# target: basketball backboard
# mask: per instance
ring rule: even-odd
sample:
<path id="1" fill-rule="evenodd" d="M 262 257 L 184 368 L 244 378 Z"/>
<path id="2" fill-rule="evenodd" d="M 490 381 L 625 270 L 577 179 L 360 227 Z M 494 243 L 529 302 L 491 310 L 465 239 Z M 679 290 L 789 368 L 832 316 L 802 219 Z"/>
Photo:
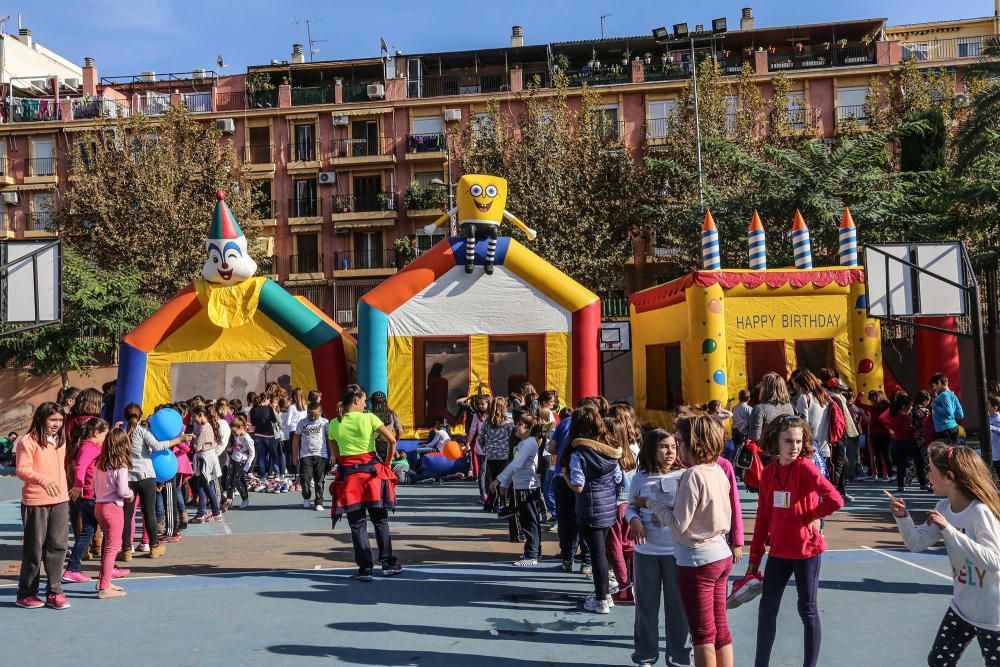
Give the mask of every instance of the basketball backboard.
<path id="1" fill-rule="evenodd" d="M 865 246 L 865 280 L 869 315 L 877 318 L 923 316 L 952 316 L 968 314 L 964 253 L 960 242 L 937 243 L 870 244 Z"/>
<path id="2" fill-rule="evenodd" d="M 626 351 L 630 350 L 630 323 L 626 321 L 622 322 L 605 322 L 601 323 L 600 334 L 600 351 Z"/>
<path id="3" fill-rule="evenodd" d="M 19 240 L 0 242 L 0 325 L 16 325 L 14 329 L 0 333 L 4 335 L 61 321 L 62 315 L 62 263 L 61 242 L 57 240 Z"/>

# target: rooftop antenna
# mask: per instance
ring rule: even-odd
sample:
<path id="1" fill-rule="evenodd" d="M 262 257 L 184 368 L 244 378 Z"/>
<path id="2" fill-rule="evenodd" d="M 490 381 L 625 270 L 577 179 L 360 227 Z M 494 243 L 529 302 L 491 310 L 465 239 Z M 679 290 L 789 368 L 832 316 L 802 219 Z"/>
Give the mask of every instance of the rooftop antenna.
<path id="1" fill-rule="evenodd" d="M 225 63 L 224 58 L 222 54 L 218 54 L 217 57 L 217 64 L 220 69 L 224 69 L 228 67 L 229 66 Z"/>
<path id="2" fill-rule="evenodd" d="M 601 39 L 605 39 L 605 19 L 611 16 L 613 14 L 609 13 L 601 16 L 600 15 L 601 35 Z"/>
<path id="3" fill-rule="evenodd" d="M 307 38 L 309 53 L 309 59 L 311 63 L 314 59 L 314 56 L 320 52 L 320 49 L 314 45 L 328 41 L 319 39 L 314 40 L 311 35 L 311 24 L 319 21 L 308 18 L 302 20 L 293 19 L 291 24 L 296 25 L 305 24 L 307 29 Z"/>

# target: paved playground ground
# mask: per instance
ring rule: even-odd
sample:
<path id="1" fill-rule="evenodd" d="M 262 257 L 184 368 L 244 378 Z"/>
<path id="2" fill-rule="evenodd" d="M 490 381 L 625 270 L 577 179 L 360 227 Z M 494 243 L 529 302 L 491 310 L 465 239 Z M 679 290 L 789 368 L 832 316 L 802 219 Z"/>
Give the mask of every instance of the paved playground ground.
<path id="1" fill-rule="evenodd" d="M 134 558 L 132 576 L 122 581 L 129 597 L 119 600 L 97 601 L 91 583 L 65 586 L 73 607 L 65 612 L 17 609 L 13 604 L 20 535 L 17 479 L 1 478 L 0 483 L 0 615 L 5 655 L 30 655 L 37 664 L 105 665 L 108 660 L 96 646 L 113 642 L 115 654 L 150 665 L 298 664 L 499 666 L 542 665 L 631 665 L 633 607 L 619 604 L 607 617 L 581 612 L 578 606 L 592 586 L 582 575 L 561 573 L 553 559 L 527 570 L 509 565 L 519 546 L 507 543 L 505 526 L 476 509 L 473 486 L 460 483 L 400 488 L 400 507 L 393 521 L 393 535 L 406 569 L 403 576 L 365 584 L 354 581 L 349 533 L 342 523 L 331 533 L 328 514 L 303 510 L 298 494 L 253 495 L 253 509 L 226 513 L 224 522 L 194 527 L 160 559 Z M 922 554 L 903 552 L 881 496 L 881 485 L 867 483 L 855 488 L 856 502 L 827 522 L 826 533 L 832 550 L 824 555 L 819 597 L 824 628 L 822 665 L 922 665 L 953 587 L 943 548 Z M 802 635 L 791 586 L 783 601 L 772 666 L 801 665 Z M 755 641 L 756 602 L 730 612 L 737 666 L 752 664 Z M 905 495 L 915 510 L 930 508 L 935 498 L 914 491 Z M 744 503 L 749 534 L 755 498 L 746 493 Z M 960 665 L 982 664 L 974 645 Z M 555 555 L 555 536 L 546 535 L 544 554 Z M 87 626 L 94 627 L 94 644 L 86 641 Z M 93 575 L 98 564 L 90 561 L 84 569 Z"/>

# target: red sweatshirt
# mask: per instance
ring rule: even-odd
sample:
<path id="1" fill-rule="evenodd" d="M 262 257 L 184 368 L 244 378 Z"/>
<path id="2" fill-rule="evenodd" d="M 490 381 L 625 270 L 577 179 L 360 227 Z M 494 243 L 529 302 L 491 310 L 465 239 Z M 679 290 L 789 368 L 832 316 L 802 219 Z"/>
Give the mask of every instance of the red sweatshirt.
<path id="1" fill-rule="evenodd" d="M 85 440 L 81 444 L 75 463 L 74 486 L 82 489 L 82 493 L 81 497 L 85 499 L 95 499 L 94 478 L 94 463 L 101 451 L 101 446 L 89 440 Z"/>
<path id="2" fill-rule="evenodd" d="M 902 413 L 892 416 L 888 409 L 879 416 L 879 420 L 889 431 L 895 440 L 900 441 L 916 441 L 917 437 L 911 413 Z"/>
<path id="3" fill-rule="evenodd" d="M 780 466 L 776 460 L 764 468 L 760 485 L 758 510 L 750 550 L 750 566 L 758 567 L 764 555 L 766 545 L 769 540 L 771 556 L 788 559 L 806 559 L 823 552 L 827 548 L 822 534 L 810 526 L 812 521 L 829 515 L 843 507 L 843 499 L 834 487 L 807 458 L 800 457 L 788 466 Z"/>

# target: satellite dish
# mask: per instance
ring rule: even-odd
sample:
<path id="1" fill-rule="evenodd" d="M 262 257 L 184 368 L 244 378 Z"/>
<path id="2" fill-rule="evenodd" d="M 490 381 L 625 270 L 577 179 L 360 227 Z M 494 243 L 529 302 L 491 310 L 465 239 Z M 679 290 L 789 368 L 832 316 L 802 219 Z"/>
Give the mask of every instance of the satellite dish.
<path id="1" fill-rule="evenodd" d="M 222 54 L 218 54 L 217 59 L 217 65 L 222 69 L 226 68 L 227 66 L 224 60 L 224 58 Z"/>
<path id="2" fill-rule="evenodd" d="M 384 53 L 389 51 L 389 47 L 387 43 L 384 39 L 384 38 L 380 36 L 380 45 L 381 49 Z"/>

